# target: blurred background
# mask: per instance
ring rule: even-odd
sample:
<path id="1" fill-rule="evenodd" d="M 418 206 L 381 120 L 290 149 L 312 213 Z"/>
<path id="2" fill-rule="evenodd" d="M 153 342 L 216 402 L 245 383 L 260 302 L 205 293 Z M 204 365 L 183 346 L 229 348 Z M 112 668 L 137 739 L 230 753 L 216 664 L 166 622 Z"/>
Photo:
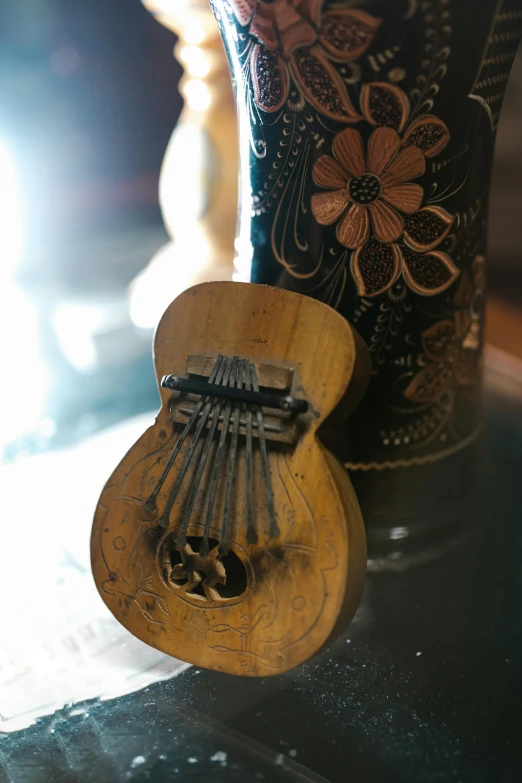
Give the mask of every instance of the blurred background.
<path id="1" fill-rule="evenodd" d="M 170 279 L 162 288 L 163 301 L 144 316 L 143 308 L 152 287 L 141 291 L 139 307 L 133 306 L 128 287 L 168 239 L 158 202 L 159 172 L 168 142 L 183 105 L 177 86 L 183 69 L 173 55 L 175 35 L 152 16 L 138 0 L 23 0 L 2 0 L 0 11 L 0 249 L 0 308 L 3 397 L 0 427 L 3 460 L 11 461 L 24 454 L 67 444 L 139 412 L 154 409 L 158 401 L 151 359 L 151 327 L 166 303 L 176 295 L 175 275 L 186 276 L 183 265 L 170 262 Z M 495 319 L 493 343 L 514 332 L 503 320 L 505 313 L 515 318 L 522 299 L 522 276 L 518 261 L 522 238 L 522 147 L 520 143 L 520 96 L 522 92 L 522 62 L 519 57 L 511 79 L 500 126 L 492 196 L 489 265 L 490 293 L 500 298 L 501 327 Z M 191 96 L 196 109 L 205 109 L 205 96 L 195 91 Z M 208 66 L 196 58 L 190 65 L 204 75 Z"/>
<path id="2" fill-rule="evenodd" d="M 167 143 L 182 107 L 177 85 L 182 70 L 172 53 L 175 38 L 138 3 L 125 0 L 72 0 L 2 0 L 0 7 L 0 253 L 0 311 L 3 378 L 1 436 L 5 460 L 11 460 L 24 453 L 75 440 L 134 413 L 156 407 L 157 399 L 151 359 L 151 334 L 136 327 L 130 317 L 127 286 L 167 238 L 158 204 L 158 174 Z"/>
<path id="3" fill-rule="evenodd" d="M 181 664 L 152 650 L 124 631 L 105 608 L 93 585 L 89 563 L 89 540 L 93 511 L 102 486 L 122 455 L 147 426 L 159 402 L 151 355 L 152 325 L 160 313 L 143 310 L 149 298 L 141 293 L 141 317 L 132 319 L 129 286 L 169 239 L 158 203 L 159 174 L 166 147 L 183 105 L 178 86 L 182 68 L 173 56 L 174 34 L 161 25 L 138 0 L 1 0 L 0 5 L 0 353 L 2 385 L 0 391 L 0 485 L 6 488 L 0 539 L 0 579 L 5 596 L 17 583 L 16 600 L 1 603 L 4 626 L 0 648 L 0 734 L 28 726 L 36 717 L 85 698 L 129 692 L 177 672 Z M 33 579 L 20 579 L 20 529 L 24 529 L 24 555 L 40 562 L 37 591 Z M 129 420 L 122 431 L 110 426 Z"/>

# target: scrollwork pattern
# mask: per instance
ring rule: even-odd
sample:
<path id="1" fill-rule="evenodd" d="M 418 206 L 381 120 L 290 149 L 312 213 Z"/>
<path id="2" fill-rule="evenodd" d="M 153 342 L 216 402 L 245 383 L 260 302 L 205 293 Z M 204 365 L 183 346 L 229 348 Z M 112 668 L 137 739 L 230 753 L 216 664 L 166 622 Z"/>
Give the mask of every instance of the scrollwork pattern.
<path id="1" fill-rule="evenodd" d="M 490 172 L 494 141 L 491 124 L 484 122 L 483 105 L 470 93 L 469 84 L 485 90 L 483 75 L 492 68 L 504 87 L 511 66 L 514 38 L 500 39 L 509 20 L 519 23 L 521 0 L 485 0 L 476 16 L 476 30 L 466 29 L 466 20 L 477 5 L 470 0 L 461 0 L 458 9 L 452 0 L 347 0 L 212 0 L 223 29 L 239 94 L 250 118 L 252 207 L 250 233 L 254 250 L 251 280 L 292 288 L 325 301 L 353 321 L 368 344 L 373 358 L 373 380 L 358 417 L 345 438 L 344 451 L 348 468 L 389 467 L 431 461 L 466 446 L 480 429 L 479 396 L 482 341 L 480 312 L 470 323 L 477 341 L 473 350 L 463 320 L 471 305 L 463 303 L 463 291 L 483 290 L 483 262 Z M 464 53 L 463 40 L 473 34 L 476 46 Z M 441 340 L 445 349 L 435 355 L 433 345 Z M 501 99 L 494 96 L 497 119 Z"/>

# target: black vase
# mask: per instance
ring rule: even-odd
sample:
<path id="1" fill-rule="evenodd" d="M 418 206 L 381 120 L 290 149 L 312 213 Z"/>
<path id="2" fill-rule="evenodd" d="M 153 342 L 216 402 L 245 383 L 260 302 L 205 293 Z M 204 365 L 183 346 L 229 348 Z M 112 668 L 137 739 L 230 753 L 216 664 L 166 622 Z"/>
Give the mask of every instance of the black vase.
<path id="1" fill-rule="evenodd" d="M 391 565 L 422 559 L 457 539 L 474 503 L 478 503 L 477 480 L 481 475 L 481 385 L 487 213 L 495 134 L 506 84 L 522 31 L 522 0 L 364 0 L 338 3 L 321 0 L 211 0 L 229 58 L 237 98 L 241 154 L 240 222 L 236 265 L 239 279 L 285 287 L 318 298 L 339 310 L 357 328 L 369 346 L 373 362 L 372 380 L 364 402 L 332 445 L 352 474 L 366 522 L 372 562 Z"/>

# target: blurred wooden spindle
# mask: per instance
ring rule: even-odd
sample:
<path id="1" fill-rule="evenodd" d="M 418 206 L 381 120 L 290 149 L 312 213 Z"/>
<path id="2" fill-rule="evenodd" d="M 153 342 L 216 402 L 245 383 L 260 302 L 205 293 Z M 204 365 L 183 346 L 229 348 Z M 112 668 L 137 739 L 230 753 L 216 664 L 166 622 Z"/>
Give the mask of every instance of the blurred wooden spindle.
<path id="1" fill-rule="evenodd" d="M 143 0 L 144 5 L 158 21 L 178 36 L 173 53 L 185 70 L 178 87 L 184 100 L 184 106 L 167 148 L 160 175 L 159 198 L 166 229 L 171 239 L 153 258 L 147 267 L 133 282 L 131 288 L 131 304 L 134 320 L 142 326 L 154 326 L 168 303 L 187 287 L 202 281 L 232 278 L 235 236 L 237 219 L 238 159 L 237 122 L 230 74 L 216 23 L 207 0 Z"/>

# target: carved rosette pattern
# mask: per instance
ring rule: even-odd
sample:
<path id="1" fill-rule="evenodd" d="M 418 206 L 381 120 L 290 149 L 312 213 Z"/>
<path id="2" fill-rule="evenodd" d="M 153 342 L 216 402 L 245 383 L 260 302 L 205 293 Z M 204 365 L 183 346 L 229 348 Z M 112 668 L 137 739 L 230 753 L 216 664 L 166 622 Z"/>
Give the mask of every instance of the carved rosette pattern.
<path id="1" fill-rule="evenodd" d="M 366 397 L 341 445 L 347 467 L 364 469 L 420 464 L 447 456 L 470 443 L 480 430 L 480 384 L 483 335 L 484 262 L 487 207 L 496 126 L 506 83 L 522 30 L 522 0 L 484 0 L 479 9 L 474 0 L 372 0 L 344 3 L 325 0 L 211 0 L 230 57 L 240 114 L 248 119 L 249 144 L 243 149 L 242 170 L 249 172 L 252 197 L 251 214 L 242 209 L 254 253 L 251 265 L 238 259 L 239 274 L 253 281 L 282 286 L 318 298 L 335 307 L 353 323 L 369 345 L 373 360 L 373 379 Z"/>

